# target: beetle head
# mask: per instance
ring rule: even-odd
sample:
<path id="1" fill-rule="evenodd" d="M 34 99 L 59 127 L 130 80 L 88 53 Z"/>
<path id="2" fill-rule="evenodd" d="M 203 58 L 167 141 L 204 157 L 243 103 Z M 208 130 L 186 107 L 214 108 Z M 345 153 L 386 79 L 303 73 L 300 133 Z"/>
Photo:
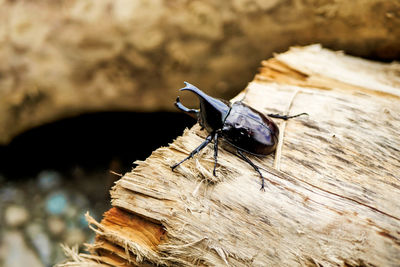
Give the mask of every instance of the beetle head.
<path id="1" fill-rule="evenodd" d="M 187 82 L 185 82 L 185 87 L 179 90 L 182 91 L 188 90 L 196 94 L 200 101 L 200 112 L 196 114 L 198 114 L 198 119 L 201 126 L 205 128 L 209 132 L 213 132 L 216 130 L 221 129 L 227 116 L 228 116 L 230 109 L 231 108 L 229 102 L 221 99 L 214 98 L 206 94 L 198 88 Z"/>

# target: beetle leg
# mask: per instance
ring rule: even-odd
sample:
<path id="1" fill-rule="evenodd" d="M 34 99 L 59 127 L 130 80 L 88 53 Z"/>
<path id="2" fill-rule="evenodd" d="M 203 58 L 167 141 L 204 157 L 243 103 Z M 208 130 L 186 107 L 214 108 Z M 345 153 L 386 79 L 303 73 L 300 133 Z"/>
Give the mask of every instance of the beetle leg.
<path id="1" fill-rule="evenodd" d="M 173 170 L 178 166 L 187 160 L 191 158 L 196 154 L 198 153 L 211 142 L 214 136 L 213 134 L 210 134 L 205 140 L 204 142 L 200 144 L 200 145 L 189 154 L 189 156 L 188 156 L 178 163 L 174 164 L 171 168 Z"/>
<path id="2" fill-rule="evenodd" d="M 287 120 L 293 118 L 303 115 L 309 115 L 306 113 L 302 113 L 298 114 L 290 116 L 286 115 L 272 114 L 268 114 L 269 117 L 283 119 L 283 120 Z"/>
<path id="3" fill-rule="evenodd" d="M 219 135 L 218 137 L 218 132 L 216 132 L 214 138 L 214 164 L 213 175 L 216 176 L 216 168 L 217 164 L 218 150 L 218 141 Z"/>
<path id="4" fill-rule="evenodd" d="M 190 109 L 184 106 L 180 101 L 179 95 L 176 99 L 175 106 L 182 111 L 197 119 L 197 115 L 199 112 L 199 110 L 194 109 Z"/>
<path id="5" fill-rule="evenodd" d="M 255 165 L 250 159 L 245 156 L 241 150 L 237 149 L 237 152 L 241 158 L 249 164 L 258 172 L 260 176 L 262 181 L 262 185 L 260 190 L 261 190 L 265 191 L 264 186 L 264 178 L 258 167 L 258 166 Z"/>

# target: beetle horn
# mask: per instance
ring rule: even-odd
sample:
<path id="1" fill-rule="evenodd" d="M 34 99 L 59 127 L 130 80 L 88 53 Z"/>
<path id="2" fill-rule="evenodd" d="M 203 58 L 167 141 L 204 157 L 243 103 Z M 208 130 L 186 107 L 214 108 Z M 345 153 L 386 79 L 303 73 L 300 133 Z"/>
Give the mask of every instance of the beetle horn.
<path id="1" fill-rule="evenodd" d="M 199 97 L 200 103 L 200 110 L 202 110 L 205 112 L 209 113 L 209 112 L 221 114 L 222 118 L 220 119 L 224 120 L 228 114 L 230 110 L 230 106 L 229 102 L 224 101 L 220 99 L 214 98 L 206 94 L 202 91 L 193 85 L 187 82 L 184 82 L 186 86 L 185 87 L 180 89 L 180 91 L 188 90 L 194 93 Z"/>
<path id="2" fill-rule="evenodd" d="M 182 111 L 186 113 L 192 117 L 196 119 L 197 119 L 197 118 L 199 111 L 199 110 L 194 109 L 190 109 L 184 106 L 180 101 L 179 95 L 176 99 L 175 106 Z"/>

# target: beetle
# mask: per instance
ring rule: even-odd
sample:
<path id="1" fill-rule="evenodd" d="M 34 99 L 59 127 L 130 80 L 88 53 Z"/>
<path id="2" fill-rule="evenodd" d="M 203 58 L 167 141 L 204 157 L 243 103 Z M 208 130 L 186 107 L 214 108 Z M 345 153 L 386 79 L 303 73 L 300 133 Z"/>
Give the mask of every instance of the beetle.
<path id="1" fill-rule="evenodd" d="M 211 97 L 190 83 L 184 82 L 186 86 L 179 91 L 190 91 L 198 96 L 200 103 L 200 109 L 189 109 L 182 104 L 178 95 L 175 105 L 178 109 L 197 119 L 202 129 L 206 129 L 209 134 L 204 141 L 185 158 L 181 161 L 171 166 L 172 170 L 201 151 L 205 147 L 214 140 L 214 164 L 213 175 L 216 176 L 216 170 L 218 154 L 218 146 L 219 138 L 221 138 L 236 149 L 237 155 L 243 160 L 250 164 L 260 176 L 262 181 L 261 190 L 264 190 L 264 178 L 258 167 L 245 155 L 245 153 L 257 156 L 265 156 L 275 151 L 278 142 L 279 128 L 269 117 L 277 118 L 285 120 L 303 115 L 309 115 L 306 113 L 301 113 L 296 115 L 290 116 L 275 114 L 269 114 L 267 116 L 247 105 L 241 101 L 234 102 L 233 104 L 225 100 Z"/>

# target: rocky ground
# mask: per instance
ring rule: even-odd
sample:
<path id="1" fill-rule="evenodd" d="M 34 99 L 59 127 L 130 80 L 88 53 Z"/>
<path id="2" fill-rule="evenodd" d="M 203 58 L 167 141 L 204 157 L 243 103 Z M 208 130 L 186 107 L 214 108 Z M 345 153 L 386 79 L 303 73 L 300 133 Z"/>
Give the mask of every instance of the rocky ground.
<path id="1" fill-rule="evenodd" d="M 37 128 L 25 133 L 14 139 L 11 145 L 0 147 L 0 266 L 8 267 L 31 266 L 50 266 L 63 261 L 64 257 L 60 244 L 71 246 L 77 244 L 90 243 L 94 237 L 85 220 L 85 213 L 89 212 L 96 220 L 101 220 L 103 212 L 110 208 L 109 190 L 119 177 L 109 171 L 114 171 L 122 174 L 131 170 L 134 161 L 146 159 L 157 147 L 165 146 L 182 133 L 185 127 L 190 127 L 195 121 L 187 115 L 179 113 L 99 113 L 76 117 Z M 82 245 L 79 250 L 84 251 Z"/>
<path id="2" fill-rule="evenodd" d="M 291 46 L 320 43 L 325 47 L 346 52 L 353 55 L 391 61 L 400 57 L 400 1 L 374 0 L 316 0 L 298 1 L 276 0 L 264 1 L 254 0 L 216 1 L 163 1 L 159 0 L 141 1 L 113 0 L 6 1 L 0 0 L 0 144 L 7 144 L 14 137 L 28 129 L 57 120 L 89 112 L 124 110 L 129 111 L 171 111 L 176 110 L 172 104 L 185 80 L 215 96 L 229 99 L 240 92 L 253 77 L 262 60 L 270 58 L 273 54 L 285 51 Z M 197 103 L 194 97 L 184 101 L 189 105 Z"/>
<path id="3" fill-rule="evenodd" d="M 110 183 L 111 175 L 104 173 L 86 173 L 80 169 L 76 169 L 70 173 L 61 173 L 50 170 L 41 171 L 37 176 L 18 180 L 9 180 L 1 175 L 0 180 L 0 265 L 5 267 L 26 266 L 36 267 L 49 266 L 62 261 L 65 257 L 60 244 L 71 246 L 91 241 L 94 237 L 93 231 L 88 228 L 84 213 L 89 212 L 94 218 L 101 219 L 102 213 L 109 208 L 108 191 Z M 94 179 L 99 182 L 90 183 Z M 92 184 L 89 188 L 85 184 Z"/>

